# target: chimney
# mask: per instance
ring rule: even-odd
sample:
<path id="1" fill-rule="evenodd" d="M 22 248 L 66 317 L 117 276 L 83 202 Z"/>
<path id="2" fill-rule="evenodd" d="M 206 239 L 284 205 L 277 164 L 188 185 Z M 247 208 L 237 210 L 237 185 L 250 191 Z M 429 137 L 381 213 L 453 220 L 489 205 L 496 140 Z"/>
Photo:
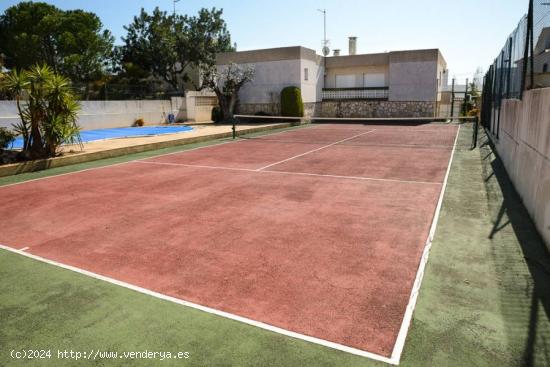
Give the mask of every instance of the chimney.
<path id="1" fill-rule="evenodd" d="M 357 37 L 349 37 L 349 55 L 356 55 Z"/>
<path id="2" fill-rule="evenodd" d="M 340 49 L 334 49 L 333 52 L 333 56 L 340 56 Z"/>

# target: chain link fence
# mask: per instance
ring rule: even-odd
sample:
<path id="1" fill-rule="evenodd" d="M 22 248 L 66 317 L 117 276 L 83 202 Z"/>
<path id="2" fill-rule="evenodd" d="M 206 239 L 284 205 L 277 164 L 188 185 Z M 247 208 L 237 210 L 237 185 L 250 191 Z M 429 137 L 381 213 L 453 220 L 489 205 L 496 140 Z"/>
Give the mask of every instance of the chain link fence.
<path id="1" fill-rule="evenodd" d="M 550 87 L 550 0 L 529 0 L 527 14 L 522 17 L 518 25 L 510 35 L 501 51 L 485 75 L 482 99 L 482 122 L 493 135 L 498 139 L 500 123 L 500 111 L 503 99 L 521 99 L 525 89 Z"/>

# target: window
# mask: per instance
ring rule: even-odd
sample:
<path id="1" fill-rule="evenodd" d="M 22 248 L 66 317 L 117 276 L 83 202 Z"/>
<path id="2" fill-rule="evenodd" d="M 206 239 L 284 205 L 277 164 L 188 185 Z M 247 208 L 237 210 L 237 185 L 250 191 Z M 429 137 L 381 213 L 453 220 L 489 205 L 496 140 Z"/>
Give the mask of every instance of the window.
<path id="1" fill-rule="evenodd" d="M 544 73 L 548 72 L 548 63 L 544 63 L 546 64 L 543 64 L 542 72 Z"/>
<path id="2" fill-rule="evenodd" d="M 351 74 L 345 74 L 341 75 L 336 75 L 336 88 L 351 88 L 362 87 L 361 79 L 362 75 L 358 74 L 359 75 Z"/>
<path id="3" fill-rule="evenodd" d="M 366 87 L 386 87 L 386 78 L 384 73 L 372 73 L 368 74 L 364 74 L 363 77 L 363 86 Z"/>
<path id="4" fill-rule="evenodd" d="M 304 80 L 307 81 L 308 81 L 308 75 L 309 71 L 308 68 L 304 68 Z"/>

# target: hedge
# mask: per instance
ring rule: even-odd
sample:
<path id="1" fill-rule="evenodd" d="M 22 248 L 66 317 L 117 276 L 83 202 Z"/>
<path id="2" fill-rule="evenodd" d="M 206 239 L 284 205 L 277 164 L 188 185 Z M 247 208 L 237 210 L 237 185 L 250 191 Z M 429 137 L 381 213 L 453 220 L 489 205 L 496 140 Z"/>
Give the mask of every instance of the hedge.
<path id="1" fill-rule="evenodd" d="M 284 116 L 299 117 L 303 117 L 304 113 L 304 107 L 302 99 L 301 92 L 300 88 L 292 86 L 283 88 L 281 95 L 281 115 Z"/>

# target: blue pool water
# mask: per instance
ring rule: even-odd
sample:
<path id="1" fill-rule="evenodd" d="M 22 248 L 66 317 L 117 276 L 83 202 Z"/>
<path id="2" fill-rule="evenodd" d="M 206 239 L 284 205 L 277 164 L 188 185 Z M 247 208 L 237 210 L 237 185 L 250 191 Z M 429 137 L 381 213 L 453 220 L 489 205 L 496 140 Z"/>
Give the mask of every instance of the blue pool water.
<path id="1" fill-rule="evenodd" d="M 143 127 L 137 127 L 115 128 L 91 130 L 86 130 L 79 132 L 83 143 L 94 141 L 127 137 L 150 136 L 185 132 L 193 130 L 193 128 L 188 126 L 145 126 Z M 23 139 L 18 136 L 12 144 L 11 149 L 21 149 L 23 146 Z"/>

